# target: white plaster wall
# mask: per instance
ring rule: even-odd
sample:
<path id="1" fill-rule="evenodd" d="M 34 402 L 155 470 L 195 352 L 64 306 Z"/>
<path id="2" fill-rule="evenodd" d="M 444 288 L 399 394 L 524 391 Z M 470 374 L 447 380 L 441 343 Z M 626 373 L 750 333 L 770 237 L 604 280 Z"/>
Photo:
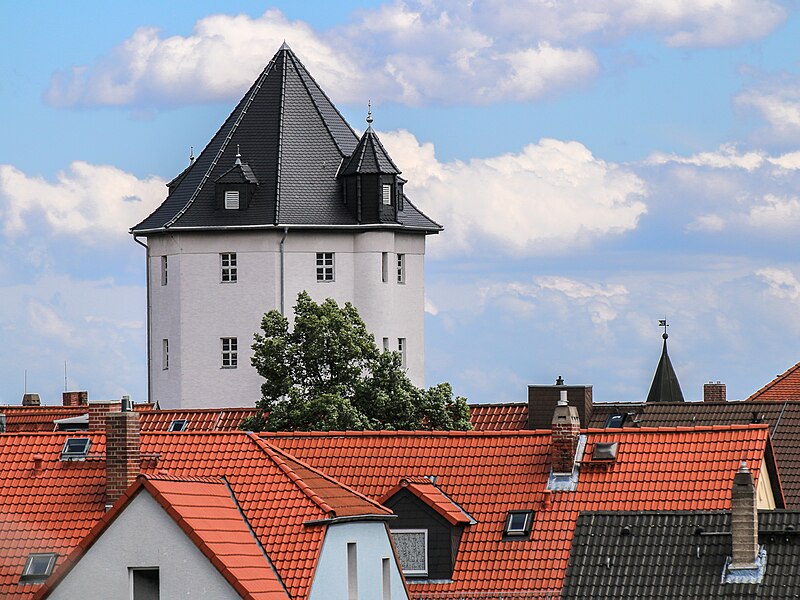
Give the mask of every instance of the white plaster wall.
<path id="1" fill-rule="evenodd" d="M 148 493 L 141 491 L 106 530 L 49 596 L 53 600 L 94 600 L 125 599 L 131 597 L 128 567 L 159 567 L 160 583 L 160 597 L 166 599 L 181 599 L 237 600 L 241 598 L 211 563 Z M 271 569 L 265 559 L 265 569 Z"/>
<path id="2" fill-rule="evenodd" d="M 384 523 L 380 522 L 349 522 L 329 525 L 326 534 L 308 600 L 348 600 L 347 544 L 354 541 L 357 545 L 358 599 L 363 600 L 383 600 L 382 558 L 390 558 L 390 574 L 391 600 L 408 600 L 408 598 Z"/>
<path id="3" fill-rule="evenodd" d="M 283 231 L 257 231 L 175 233 L 149 237 L 151 276 L 151 377 L 153 398 L 164 408 L 193 407 L 252 406 L 260 397 L 261 378 L 250 365 L 252 339 L 266 310 L 280 307 L 280 243 Z M 353 302 L 380 347 L 384 336 L 390 338 L 390 348 L 396 351 L 398 337 L 407 339 L 407 371 L 414 384 L 424 386 L 424 235 L 388 232 L 289 231 L 285 241 L 285 311 L 290 318 L 298 292 L 306 290 L 316 302 L 332 296 L 338 303 Z M 331 282 L 316 281 L 316 252 L 335 252 L 335 280 Z M 237 337 L 239 349 L 238 369 L 221 369 L 221 337 Z M 237 252 L 238 282 L 220 283 L 219 253 Z M 406 284 L 396 283 L 396 253 L 406 254 Z M 160 256 L 169 255 L 169 285 L 160 286 Z M 170 339 L 170 369 L 162 371 L 161 348 L 163 339 Z M 383 283 L 381 276 L 381 252 L 389 252 L 389 282 Z"/>

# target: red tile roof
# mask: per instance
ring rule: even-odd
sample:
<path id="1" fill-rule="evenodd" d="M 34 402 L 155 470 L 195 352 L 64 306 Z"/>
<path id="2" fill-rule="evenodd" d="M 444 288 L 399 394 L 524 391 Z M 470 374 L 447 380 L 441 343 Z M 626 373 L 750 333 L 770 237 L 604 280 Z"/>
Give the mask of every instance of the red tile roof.
<path id="1" fill-rule="evenodd" d="M 151 474 L 167 474 L 178 477 L 225 477 L 250 524 L 293 598 L 307 597 L 325 531 L 323 526 L 305 526 L 305 522 L 322 520 L 334 515 L 364 514 L 386 516 L 387 510 L 352 492 L 299 461 L 288 461 L 284 452 L 250 434 L 242 432 L 208 432 L 204 433 L 142 433 L 143 472 Z M 58 552 L 57 568 L 104 515 L 105 476 L 104 471 L 105 436 L 101 433 L 60 433 L 0 434 L 0 547 L 0 597 L 30 598 L 38 586 L 18 584 L 27 555 L 32 552 Z M 60 462 L 59 457 L 65 440 L 70 437 L 89 437 L 93 442 L 86 461 Z M 41 470 L 34 472 L 35 457 L 41 458 Z"/>
<path id="2" fill-rule="evenodd" d="M 140 476 L 137 482 L 95 526 L 65 561 L 64 565 L 35 593 L 34 600 L 45 599 L 77 562 L 125 508 L 135 496 L 145 490 L 161 505 L 242 598 L 249 600 L 290 600 L 288 595 L 263 550 L 257 542 L 248 523 L 243 519 L 232 493 L 223 480 L 216 478 L 185 478 L 158 476 Z"/>
<path id="3" fill-rule="evenodd" d="M 0 406 L 0 414 L 6 415 L 6 429 L 7 433 L 40 431 L 47 432 L 52 432 L 55 428 L 54 420 L 89 414 L 86 407 L 41 406 L 37 407 L 9 406 Z"/>
<path id="4" fill-rule="evenodd" d="M 576 492 L 546 492 L 550 460 L 550 433 L 542 431 L 506 432 L 380 432 L 261 434 L 267 440 L 373 498 L 382 498 L 403 478 L 436 475 L 438 487 L 478 522 L 465 527 L 455 565 L 452 583 L 412 583 L 413 593 L 560 590 L 566 569 L 574 523 L 581 510 L 713 510 L 730 508 L 731 482 L 741 460 L 746 459 L 753 473 L 759 474 L 767 443 L 768 429 L 763 425 L 695 428 L 619 430 L 587 430 L 588 442 L 585 456 L 589 457 L 597 442 L 620 442 L 616 460 L 611 466 L 583 464 Z M 509 510 L 535 510 L 531 539 L 506 541 L 501 534 Z"/>
<path id="5" fill-rule="evenodd" d="M 473 519 L 436 486 L 429 478 L 421 477 L 402 478 L 399 483 L 380 498 L 379 502 L 384 503 L 401 490 L 405 488 L 443 517 L 453 525 L 465 525 L 473 523 Z"/>
<path id="6" fill-rule="evenodd" d="M 527 428 L 528 418 L 528 404 L 524 403 L 480 404 L 470 404 L 470 420 L 474 429 L 478 431 L 490 430 L 494 431 L 509 430 L 518 430 Z"/>
<path id="7" fill-rule="evenodd" d="M 188 421 L 187 431 L 197 432 L 204 431 L 238 431 L 240 425 L 243 420 L 260 412 L 254 408 L 218 408 L 214 409 L 176 409 L 147 411 L 141 414 L 141 427 L 143 432 L 167 431 L 173 420 L 184 419 Z"/>
<path id="8" fill-rule="evenodd" d="M 785 372 L 774 379 L 749 397 L 748 400 L 791 400 L 795 401 L 800 400 L 800 362 L 791 367 Z"/>

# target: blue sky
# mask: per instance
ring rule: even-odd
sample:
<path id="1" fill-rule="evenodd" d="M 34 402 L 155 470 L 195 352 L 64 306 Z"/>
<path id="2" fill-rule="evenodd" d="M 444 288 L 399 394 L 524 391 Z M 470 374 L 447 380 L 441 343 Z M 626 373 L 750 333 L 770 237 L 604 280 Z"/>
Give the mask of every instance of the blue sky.
<path id="1" fill-rule="evenodd" d="M 659 317 L 670 320 L 670 353 L 687 399 L 700 399 L 704 380 L 724 381 L 730 398 L 742 399 L 800 359 L 800 271 L 796 235 L 800 221 L 800 17 L 799 3 L 764 0 L 669 2 L 521 2 L 436 0 L 396 2 L 173 2 L 104 3 L 88 1 L 30 3 L 23 8 L 0 4 L 4 51 L 0 57 L 0 108 L 4 119 L 0 150 L 0 403 L 19 403 L 27 370 L 28 388 L 55 404 L 63 387 L 66 360 L 69 388 L 89 389 L 92 398 L 146 397 L 144 258 L 126 231 L 163 199 L 163 184 L 185 167 L 190 145 L 199 151 L 285 38 L 355 128 L 362 128 L 367 98 L 373 101 L 376 129 L 408 181 L 407 190 L 416 203 L 447 228 L 428 243 L 426 339 L 428 383 L 448 380 L 473 402 L 524 400 L 528 383 L 549 383 L 562 374 L 568 383 L 592 383 L 598 401 L 644 400 L 660 351 Z"/>

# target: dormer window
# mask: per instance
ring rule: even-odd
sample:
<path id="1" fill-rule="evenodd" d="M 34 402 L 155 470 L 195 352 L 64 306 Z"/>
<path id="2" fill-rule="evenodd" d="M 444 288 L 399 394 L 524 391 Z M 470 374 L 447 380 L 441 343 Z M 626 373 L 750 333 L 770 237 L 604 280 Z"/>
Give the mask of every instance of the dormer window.
<path id="1" fill-rule="evenodd" d="M 224 205 L 226 210 L 239 210 L 239 190 L 226 190 L 224 198 Z"/>
<path id="2" fill-rule="evenodd" d="M 533 518 L 533 513 L 530 511 L 509 511 L 503 531 L 504 536 L 517 538 L 522 537 L 526 537 L 530 535 Z"/>
<path id="3" fill-rule="evenodd" d="M 428 575 L 428 529 L 392 529 L 391 533 L 393 540 L 400 562 L 404 576 L 420 577 L 424 577 Z"/>
<path id="4" fill-rule="evenodd" d="M 29 555 L 23 570 L 20 580 L 21 583 L 43 583 L 49 576 L 52 573 L 58 554 L 54 553 L 34 553 Z"/>
<path id="5" fill-rule="evenodd" d="M 392 205 L 392 186 L 389 184 L 382 184 L 382 201 L 384 205 Z"/>

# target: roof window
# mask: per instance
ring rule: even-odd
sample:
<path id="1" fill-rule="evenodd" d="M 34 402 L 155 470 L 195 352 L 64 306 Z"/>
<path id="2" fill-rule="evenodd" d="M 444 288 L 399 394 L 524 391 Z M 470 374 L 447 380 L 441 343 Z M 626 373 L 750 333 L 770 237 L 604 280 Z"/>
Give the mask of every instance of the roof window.
<path id="1" fill-rule="evenodd" d="M 65 443 L 60 456 L 60 461 L 81 461 L 86 459 L 91 444 L 91 440 L 87 438 L 68 438 Z"/>
<path id="2" fill-rule="evenodd" d="M 606 419 L 604 427 L 607 428 L 621 428 L 626 420 L 627 415 L 624 413 L 612 413 Z"/>
<path id="3" fill-rule="evenodd" d="M 597 443 L 593 449 L 592 460 L 607 461 L 612 461 L 617 458 L 618 442 L 604 442 L 602 443 Z"/>
<path id="4" fill-rule="evenodd" d="M 533 518 L 533 511 L 509 511 L 505 524 L 503 532 L 503 536 L 514 537 L 526 537 L 530 534 Z"/>
<path id="5" fill-rule="evenodd" d="M 41 583 L 45 581 L 52 572 L 58 555 L 57 553 L 31 553 L 28 557 L 19 582 L 32 583 Z"/>
<path id="6" fill-rule="evenodd" d="M 170 432 L 181 432 L 186 430 L 188 426 L 188 419 L 176 419 L 171 421 L 168 430 Z"/>

